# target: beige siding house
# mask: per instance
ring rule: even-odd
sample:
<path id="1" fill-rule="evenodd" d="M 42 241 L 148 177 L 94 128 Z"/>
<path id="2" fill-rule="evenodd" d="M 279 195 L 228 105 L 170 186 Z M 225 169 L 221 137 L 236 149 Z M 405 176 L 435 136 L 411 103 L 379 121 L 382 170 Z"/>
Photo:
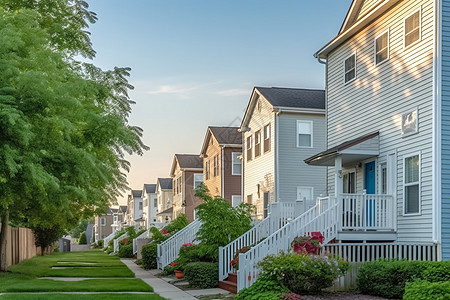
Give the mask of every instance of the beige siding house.
<path id="1" fill-rule="evenodd" d="M 117 211 L 117 209 L 108 208 L 107 213 L 99 216 L 95 216 L 94 230 L 94 234 L 95 242 L 102 240 L 113 232 L 113 228 L 112 226 L 114 222 L 114 220 L 113 216 Z"/>
<path id="2" fill-rule="evenodd" d="M 317 196 L 326 193 L 326 185 L 325 178 L 326 168 L 316 168 L 306 165 L 303 160 L 318 151 L 326 148 L 325 106 L 325 96 L 323 90 L 315 90 L 288 88 L 275 88 L 255 87 L 253 91 L 239 131 L 243 132 L 243 201 L 256 205 L 256 217 L 261 220 L 267 216 L 269 204 L 273 202 L 302 202 L 305 209 L 309 207 Z"/>
<path id="3" fill-rule="evenodd" d="M 242 149 L 242 134 L 238 131 L 238 127 L 216 127 L 210 126 L 207 130 L 200 156 L 203 158 L 203 173 L 204 183 L 209 190 L 212 196 L 220 196 L 234 206 L 238 205 L 242 201 L 241 194 L 241 175 L 242 165 L 241 161 Z"/>
<path id="4" fill-rule="evenodd" d="M 173 203 L 172 178 L 158 178 L 156 186 L 156 192 L 158 205 L 157 214 L 157 222 L 162 222 L 169 223 L 173 218 Z"/>
<path id="5" fill-rule="evenodd" d="M 184 154 L 175 154 L 171 170 L 171 175 L 173 187 L 173 217 L 175 218 L 181 214 L 185 214 L 190 223 L 195 219 L 195 208 L 202 203 L 201 199 L 195 197 L 195 188 L 203 182 L 203 159 L 198 156 L 200 155 Z"/>

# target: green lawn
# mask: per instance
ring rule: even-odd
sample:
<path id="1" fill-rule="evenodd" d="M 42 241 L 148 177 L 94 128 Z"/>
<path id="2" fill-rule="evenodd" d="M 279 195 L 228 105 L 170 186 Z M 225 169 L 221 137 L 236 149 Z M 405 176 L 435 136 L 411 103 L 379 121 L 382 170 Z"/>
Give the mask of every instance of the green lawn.
<path id="1" fill-rule="evenodd" d="M 0 273 L 0 293 L 10 293 L 0 296 L 0 300 L 7 299 L 109 299 L 151 299 L 160 300 L 165 299 L 155 294 L 108 294 L 112 292 L 142 292 L 149 293 L 154 290 L 140 279 L 133 278 L 134 274 L 115 256 L 110 256 L 98 250 L 93 251 L 66 253 L 56 253 L 51 255 L 36 257 L 22 262 L 9 268 L 10 273 Z M 39 277 L 101 277 L 97 279 L 88 279 L 80 281 L 59 281 L 48 279 L 39 279 Z M 100 292 L 103 294 L 61 294 L 61 292 Z M 49 295 L 44 292 L 55 292 Z M 40 294 L 31 294 L 35 292 L 40 292 Z"/>
<path id="2" fill-rule="evenodd" d="M 111 299 L 118 300 L 138 300 L 142 299 L 153 300 L 164 300 L 166 299 L 154 294 L 9 294 L 0 296 L 0 300 L 57 300 L 61 299 L 68 300 L 86 300 L 90 299 L 101 300 L 107 300 Z"/>
<path id="3" fill-rule="evenodd" d="M 61 253 L 55 253 L 52 255 L 40 256 L 21 262 L 20 264 L 9 267 L 9 271 L 17 273 L 32 275 L 39 277 L 134 277 L 134 273 L 129 270 L 116 256 L 109 256 L 99 250 L 94 250 L 90 251 Z"/>

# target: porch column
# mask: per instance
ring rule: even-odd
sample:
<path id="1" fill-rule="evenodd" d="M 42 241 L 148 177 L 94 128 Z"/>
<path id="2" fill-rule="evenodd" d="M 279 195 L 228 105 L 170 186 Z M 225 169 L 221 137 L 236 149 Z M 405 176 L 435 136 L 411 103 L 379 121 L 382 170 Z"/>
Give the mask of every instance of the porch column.
<path id="1" fill-rule="evenodd" d="M 343 190 L 342 168 L 342 158 L 341 156 L 337 156 L 335 159 L 335 196 L 338 197 L 338 195 L 342 194 Z"/>

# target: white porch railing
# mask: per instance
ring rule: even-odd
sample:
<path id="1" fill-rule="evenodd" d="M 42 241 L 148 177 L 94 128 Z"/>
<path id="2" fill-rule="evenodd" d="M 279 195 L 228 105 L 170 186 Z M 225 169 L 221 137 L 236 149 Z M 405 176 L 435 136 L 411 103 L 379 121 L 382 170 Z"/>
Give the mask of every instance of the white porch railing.
<path id="1" fill-rule="evenodd" d="M 274 254 L 287 250 L 291 247 L 291 243 L 295 237 L 307 235 L 313 232 L 321 232 L 324 237 L 324 245 L 336 237 L 338 228 L 338 203 L 332 202 L 327 209 L 321 212 L 319 203 L 301 215 L 279 229 L 257 245 L 253 247 L 246 253 L 239 254 L 239 269 L 237 273 L 237 290 L 239 291 L 252 285 L 257 279 L 259 272 L 258 263 L 268 255 Z"/>
<path id="2" fill-rule="evenodd" d="M 150 227 L 140 235 L 137 237 L 133 239 L 133 254 L 135 254 L 138 252 L 137 245 L 137 240 L 140 239 L 144 239 L 151 238 L 152 235 L 151 234 L 149 229 L 153 227 L 155 227 L 158 229 L 160 229 L 167 225 L 167 223 L 157 222 L 153 222 L 149 224 Z"/>
<path id="3" fill-rule="evenodd" d="M 113 243 L 114 248 L 113 249 L 113 253 L 117 253 L 119 250 L 119 241 L 123 240 L 123 239 L 128 237 L 128 233 L 125 233 L 119 237 L 115 239 L 114 240 L 114 245 Z"/>
<path id="4" fill-rule="evenodd" d="M 366 230 L 368 229 L 373 230 L 394 230 L 394 214 L 395 210 L 394 206 L 393 197 L 389 195 L 361 194 L 342 194 L 339 198 L 339 204 L 341 207 L 341 212 L 343 213 L 341 221 L 341 229 Z"/>
<path id="5" fill-rule="evenodd" d="M 108 243 L 114 238 L 115 234 L 116 233 L 111 233 L 111 234 L 104 238 L 103 241 L 103 247 L 108 247 Z"/>
<path id="6" fill-rule="evenodd" d="M 186 243 L 192 242 L 195 238 L 198 231 L 200 227 L 201 223 L 198 219 L 196 219 L 188 225 L 165 241 L 157 246 L 157 268 L 162 269 L 168 265 L 172 262 L 178 257 L 179 251 L 182 245 Z"/>

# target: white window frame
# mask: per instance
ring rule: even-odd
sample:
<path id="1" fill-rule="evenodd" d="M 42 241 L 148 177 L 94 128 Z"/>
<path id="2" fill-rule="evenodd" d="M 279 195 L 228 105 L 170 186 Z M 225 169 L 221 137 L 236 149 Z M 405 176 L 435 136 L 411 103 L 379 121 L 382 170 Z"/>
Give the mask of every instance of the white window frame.
<path id="1" fill-rule="evenodd" d="M 232 175 L 242 175 L 242 163 L 240 159 L 238 157 L 242 155 L 242 152 L 232 152 Z M 239 164 L 241 168 L 240 172 L 237 172 L 234 166 L 238 164 L 234 162 L 235 158 L 239 161 Z"/>
<path id="2" fill-rule="evenodd" d="M 199 184 L 203 183 L 203 173 L 194 173 L 193 189 L 195 190 L 197 186 L 197 184 L 199 180 L 196 179 L 196 177 L 201 176 L 202 178 Z"/>
<path id="3" fill-rule="evenodd" d="M 375 66 L 378 66 L 382 64 L 390 59 L 390 30 L 388 29 L 377 35 L 374 39 L 374 60 Z M 376 57 L 377 57 L 376 43 L 377 39 L 384 35 L 385 34 L 387 34 L 387 58 L 382 61 L 377 63 Z"/>
<path id="4" fill-rule="evenodd" d="M 422 175 L 421 168 L 421 152 L 419 151 L 420 152 L 416 152 L 408 154 L 403 157 L 403 216 L 407 217 L 408 216 L 417 216 L 422 214 L 421 209 L 422 205 L 421 192 L 421 179 Z M 418 199 L 419 205 L 418 203 L 419 208 L 417 213 L 406 213 L 406 187 L 409 186 L 417 185 L 418 183 L 418 193 L 419 201 Z M 408 158 L 415 157 L 413 156 L 418 156 L 419 162 L 419 175 L 418 182 L 408 183 L 406 183 L 406 159 Z"/>
<path id="5" fill-rule="evenodd" d="M 232 206 L 235 207 L 239 205 L 241 202 L 242 204 L 242 196 L 240 195 L 233 195 L 231 196 L 232 202 Z M 238 202 L 236 205 L 236 201 Z"/>
<path id="6" fill-rule="evenodd" d="M 404 18 L 403 23 L 403 48 L 406 49 L 407 49 L 413 46 L 418 43 L 422 40 L 422 9 L 420 6 L 419 8 L 415 10 Z M 418 40 L 415 41 L 407 46 L 406 47 L 405 41 L 406 43 L 406 20 L 417 12 L 419 12 L 419 36 Z"/>
<path id="7" fill-rule="evenodd" d="M 401 117 L 401 123 L 402 137 L 406 137 L 417 133 L 419 132 L 418 124 L 419 126 L 419 111 L 417 107 L 413 110 L 411 110 L 402 114 Z M 416 123 L 415 130 L 414 132 L 404 133 L 403 128 L 403 117 L 408 114 L 414 113 L 415 112 L 416 114 Z"/>
<path id="8" fill-rule="evenodd" d="M 379 183 L 378 184 L 379 188 L 378 189 L 380 194 L 388 194 L 388 186 L 387 188 L 388 182 L 388 169 L 387 162 L 385 161 L 378 163 L 379 169 L 379 174 L 378 179 Z M 385 176 L 386 182 L 383 181 L 383 170 L 385 170 Z M 383 186 L 385 183 L 385 189 L 384 193 L 383 192 Z"/>
<path id="9" fill-rule="evenodd" d="M 102 226 L 106 226 L 106 218 L 105 217 L 101 217 L 100 220 L 101 227 Z"/>
<path id="10" fill-rule="evenodd" d="M 261 140 L 261 130 L 257 130 L 254 135 L 255 149 L 254 153 L 255 158 L 260 157 L 262 153 Z M 256 152 L 256 149 L 259 148 L 259 153 Z"/>
<path id="11" fill-rule="evenodd" d="M 252 149 L 253 137 L 252 135 L 246 137 L 246 161 L 251 161 L 253 158 L 253 153 Z M 249 150 L 252 156 L 249 160 L 249 158 L 247 154 L 249 152 Z"/>
<path id="12" fill-rule="evenodd" d="M 306 186 L 297 186 L 296 191 L 297 191 L 296 196 L 296 201 L 303 201 L 303 199 L 298 199 L 299 189 L 309 189 L 311 192 L 311 198 L 313 199 L 309 199 L 310 201 L 314 200 L 314 187 Z M 308 201 L 308 199 L 306 200 Z"/>
<path id="13" fill-rule="evenodd" d="M 344 67 L 344 84 L 348 84 L 356 80 L 357 75 L 357 71 L 356 58 L 357 60 L 356 52 L 353 52 L 352 54 L 345 58 L 343 63 Z M 346 74 L 350 72 L 350 71 L 354 69 L 350 69 L 349 71 L 346 71 L 346 62 L 350 57 L 354 56 L 355 65 L 354 66 L 355 75 L 351 80 L 347 81 L 346 80 Z"/>
<path id="14" fill-rule="evenodd" d="M 309 120 L 297 120 L 296 125 L 297 123 L 296 134 L 297 132 L 296 139 L 296 144 L 297 148 L 313 148 L 313 131 L 314 133 L 313 121 Z M 310 125 L 311 131 L 310 133 L 311 137 L 311 141 L 310 146 L 300 146 L 299 143 L 299 123 L 309 123 Z"/>

